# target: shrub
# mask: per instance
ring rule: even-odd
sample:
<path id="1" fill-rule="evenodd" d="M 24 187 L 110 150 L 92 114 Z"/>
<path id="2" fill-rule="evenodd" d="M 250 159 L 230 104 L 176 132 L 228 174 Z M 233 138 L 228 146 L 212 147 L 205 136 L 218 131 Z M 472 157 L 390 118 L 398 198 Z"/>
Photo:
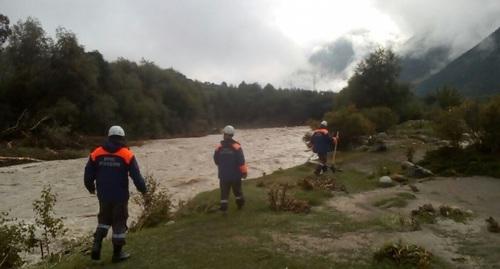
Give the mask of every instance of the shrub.
<path id="1" fill-rule="evenodd" d="M 57 196 L 53 193 L 50 185 L 44 187 L 41 193 L 40 199 L 33 202 L 33 209 L 35 213 L 35 225 L 41 232 L 40 238 L 35 238 L 34 230 L 30 233 L 30 240 L 33 242 L 38 242 L 41 252 L 42 258 L 44 258 L 51 255 L 50 246 L 56 238 L 65 234 L 67 230 L 64 227 L 62 219 L 55 217 L 54 210 L 55 203 L 57 202 Z"/>
<path id="2" fill-rule="evenodd" d="M 387 130 L 391 127 L 397 124 L 399 120 L 399 116 L 393 111 L 387 107 L 374 107 L 362 110 L 362 114 L 375 125 L 376 132 L 383 132 Z"/>
<path id="3" fill-rule="evenodd" d="M 404 268 L 408 268 L 406 266 L 411 266 L 410 268 L 426 269 L 430 268 L 432 256 L 430 252 L 421 247 L 415 245 L 411 245 L 403 244 L 400 240 L 399 242 L 385 245 L 379 250 L 374 254 L 374 261 L 379 262 L 388 261 L 394 263 L 399 266 L 405 266 Z"/>
<path id="4" fill-rule="evenodd" d="M 481 127 L 480 124 L 480 111 L 481 107 L 479 103 L 469 100 L 465 100 L 460 107 L 461 113 L 462 116 L 469 129 L 469 133 L 471 137 L 472 142 L 478 142 L 480 138 L 479 137 Z"/>
<path id="5" fill-rule="evenodd" d="M 153 176 L 146 176 L 146 183 L 148 191 L 146 194 L 134 197 L 133 201 L 141 207 L 141 213 L 137 221 L 132 224 L 131 231 L 137 231 L 144 228 L 157 226 L 159 224 L 173 219 L 173 214 L 172 210 L 173 206 L 170 195 L 166 192 L 161 190 L 158 182 Z"/>
<path id="6" fill-rule="evenodd" d="M 412 162 L 413 162 L 415 153 L 416 151 L 414 147 L 412 146 L 408 147 L 408 148 L 406 152 L 407 161 Z"/>
<path id="7" fill-rule="evenodd" d="M 487 223 L 487 229 L 489 232 L 496 233 L 500 233 L 500 227 L 498 223 L 494 218 L 490 216 L 489 218 L 485 220 Z"/>
<path id="8" fill-rule="evenodd" d="M 340 145 L 351 145 L 358 142 L 361 136 L 373 134 L 375 132 L 375 128 L 374 124 L 361 113 L 353 106 L 348 106 L 350 107 L 343 108 L 337 111 L 333 111 L 325 114 L 325 120 L 328 121 L 330 131 L 337 131 L 340 133 L 341 143 Z"/>
<path id="9" fill-rule="evenodd" d="M 469 130 L 469 129 L 463 117 L 462 111 L 458 108 L 454 108 L 447 111 L 441 112 L 435 119 L 433 127 L 438 137 L 450 141 L 450 143 L 453 147 L 458 148 L 465 132 L 466 134 Z"/>
<path id="10" fill-rule="evenodd" d="M 472 217 L 472 213 L 462 210 L 458 208 L 451 207 L 446 205 L 443 205 L 438 208 L 442 217 L 448 218 L 454 220 L 455 222 L 459 222 L 464 223 L 469 219 Z"/>
<path id="11" fill-rule="evenodd" d="M 496 153 L 500 152 L 500 96 L 492 100 L 483 106 L 480 111 L 480 120 L 481 136 L 482 148 L 488 149 L 491 152 Z"/>
<path id="12" fill-rule="evenodd" d="M 9 217 L 7 212 L 2 212 L 0 215 L 0 269 L 9 268 L 13 268 L 20 267 L 24 262 L 20 254 L 21 252 L 29 250 L 33 246 L 29 240 L 30 234 L 35 228 L 31 225 L 27 225 L 23 222 L 16 222 L 18 221 Z"/>
<path id="13" fill-rule="evenodd" d="M 307 191 L 314 190 L 336 191 L 340 191 L 347 192 L 346 188 L 343 184 L 339 184 L 335 178 L 326 176 L 313 177 L 309 176 L 304 178 L 300 180 L 298 180 L 297 185 L 302 189 Z"/>
<path id="14" fill-rule="evenodd" d="M 437 212 L 433 206 L 432 204 L 425 204 L 416 209 L 411 211 L 411 217 L 421 223 L 436 223 L 437 219 Z"/>
<path id="15" fill-rule="evenodd" d="M 290 187 L 286 184 L 281 184 L 283 185 L 276 186 L 272 188 L 268 191 L 268 198 L 270 205 L 271 210 L 276 211 L 290 211 L 296 213 L 306 213 L 310 212 L 311 207 L 306 201 L 300 200 L 294 198 L 289 196 L 287 192 Z"/>
<path id="16" fill-rule="evenodd" d="M 425 110 L 423 103 L 419 100 L 415 98 L 411 98 L 411 99 L 405 102 L 403 102 L 392 108 L 393 111 L 396 112 L 399 117 L 399 122 L 403 122 L 411 120 L 419 120 L 424 118 L 425 112 L 424 114 Z"/>
<path id="17" fill-rule="evenodd" d="M 436 100 L 441 108 L 446 110 L 452 107 L 459 106 L 463 101 L 463 97 L 458 90 L 452 87 L 448 86 L 444 86 L 436 91 L 435 96 L 436 96 Z"/>

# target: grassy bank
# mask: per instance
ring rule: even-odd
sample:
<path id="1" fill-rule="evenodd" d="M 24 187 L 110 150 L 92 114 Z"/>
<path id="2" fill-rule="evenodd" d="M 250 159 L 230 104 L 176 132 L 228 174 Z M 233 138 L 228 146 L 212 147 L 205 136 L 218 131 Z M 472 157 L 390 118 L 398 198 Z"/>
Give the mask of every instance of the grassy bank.
<path id="1" fill-rule="evenodd" d="M 255 179 L 244 181 L 244 188 L 247 204 L 242 211 L 235 210 L 234 200 L 230 200 L 230 209 L 227 216 L 223 216 L 216 210 L 219 198 L 218 190 L 201 193 L 180 210 L 174 223 L 163 224 L 158 227 L 129 234 L 127 249 L 134 257 L 123 264 L 110 264 L 111 248 L 110 242 L 105 243 L 102 262 L 92 262 L 85 254 L 75 253 L 67 256 L 58 264 L 42 264 L 34 268 L 220 268 L 391 268 L 411 268 L 382 263 L 374 263 L 372 258 L 377 246 L 361 245 L 353 249 L 343 246 L 351 243 L 343 238 L 354 233 L 380 233 L 399 229 L 383 219 L 354 220 L 328 206 L 325 202 L 331 197 L 337 195 L 347 195 L 343 192 L 332 192 L 321 190 L 304 190 L 296 185 L 298 181 L 311 175 L 313 166 L 304 165 L 281 171 Z M 277 184 L 290 184 L 290 194 L 296 198 L 306 200 L 313 206 L 311 212 L 299 214 L 286 212 L 275 212 L 269 209 L 268 190 Z M 343 184 L 349 193 L 359 192 L 376 188 L 375 180 L 364 174 L 356 171 L 347 170 L 335 175 L 338 183 Z M 434 268 L 447 268 L 438 261 L 433 264 Z"/>

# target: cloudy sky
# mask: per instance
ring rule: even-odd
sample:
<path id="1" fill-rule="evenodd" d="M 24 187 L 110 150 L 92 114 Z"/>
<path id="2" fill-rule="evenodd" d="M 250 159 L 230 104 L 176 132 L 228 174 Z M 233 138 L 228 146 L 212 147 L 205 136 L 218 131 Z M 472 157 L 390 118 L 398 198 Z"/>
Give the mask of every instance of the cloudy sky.
<path id="1" fill-rule="evenodd" d="M 313 88 L 338 91 L 345 83 L 357 61 L 378 46 L 389 46 L 400 52 L 410 52 L 416 55 L 436 46 L 447 46 L 452 50 L 451 57 L 458 55 L 476 44 L 500 26 L 500 0 L 494 0 L 309 0 L 72 0 L 0 0 L 0 13 L 7 15 L 13 23 L 30 16 L 38 18 L 47 32 L 52 36 L 59 25 L 74 32 L 87 50 L 99 50 L 109 61 L 121 56 L 136 61 L 142 58 L 150 60 L 165 68 L 172 67 L 194 79 L 219 83 L 223 81 L 234 84 L 244 81 L 264 84 L 269 82 L 276 86 Z"/>

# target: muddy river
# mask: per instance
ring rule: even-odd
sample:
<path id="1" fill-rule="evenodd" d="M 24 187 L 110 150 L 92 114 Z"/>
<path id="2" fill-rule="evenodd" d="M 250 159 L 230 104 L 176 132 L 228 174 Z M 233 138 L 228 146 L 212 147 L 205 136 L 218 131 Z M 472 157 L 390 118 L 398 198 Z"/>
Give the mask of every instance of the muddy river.
<path id="1" fill-rule="evenodd" d="M 83 185 L 83 172 L 87 159 L 81 159 L 41 162 L 0 168 L 0 211 L 10 210 L 11 216 L 31 222 L 33 219 L 32 202 L 40 196 L 40 192 L 44 185 L 50 184 L 58 196 L 56 211 L 57 215 L 66 217 L 65 224 L 70 230 L 71 237 L 81 235 L 92 231 L 96 224 L 97 200 L 95 196 L 88 193 Z M 142 146 L 132 148 L 139 163 L 143 175 L 152 175 L 160 181 L 163 187 L 172 195 L 175 200 L 186 200 L 203 191 L 218 188 L 217 171 L 212 159 L 214 149 L 221 139 L 221 135 L 210 135 L 205 137 L 156 140 L 150 141 Z M 254 178 L 281 168 L 287 168 L 304 163 L 312 155 L 306 149 L 301 139 L 308 127 L 292 127 L 290 128 L 271 128 L 247 130 L 238 130 L 234 138 L 241 143 L 249 168 L 249 178 Z M 137 213 L 137 208 L 132 205 L 130 209 L 132 219 Z M 130 191 L 135 192 L 132 182 Z"/>

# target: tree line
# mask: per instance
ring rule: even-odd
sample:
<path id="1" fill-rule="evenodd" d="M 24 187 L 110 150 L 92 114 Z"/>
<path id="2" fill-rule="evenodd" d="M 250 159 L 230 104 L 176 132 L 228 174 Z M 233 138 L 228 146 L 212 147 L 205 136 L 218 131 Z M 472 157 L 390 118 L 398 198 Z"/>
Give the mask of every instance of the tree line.
<path id="1" fill-rule="evenodd" d="M 8 17 L 0 15 L 0 123 L 0 141 L 31 137 L 38 145 L 62 143 L 64 137 L 71 137 L 77 135 L 102 136 L 111 124 L 121 124 L 132 138 L 153 138 L 177 135 L 201 134 L 226 124 L 233 124 L 239 127 L 260 127 L 304 124 L 309 118 L 320 119 L 324 113 L 332 108 L 334 94 L 296 89 L 276 89 L 270 83 L 263 87 L 259 84 L 242 82 L 236 86 L 225 83 L 217 84 L 192 80 L 173 69 L 163 69 L 151 61 L 143 60 L 138 63 L 122 58 L 111 62 L 107 61 L 99 51 L 86 51 L 74 33 L 63 28 L 57 29 L 55 38 L 48 37 L 38 20 L 30 17 L 11 26 Z"/>

